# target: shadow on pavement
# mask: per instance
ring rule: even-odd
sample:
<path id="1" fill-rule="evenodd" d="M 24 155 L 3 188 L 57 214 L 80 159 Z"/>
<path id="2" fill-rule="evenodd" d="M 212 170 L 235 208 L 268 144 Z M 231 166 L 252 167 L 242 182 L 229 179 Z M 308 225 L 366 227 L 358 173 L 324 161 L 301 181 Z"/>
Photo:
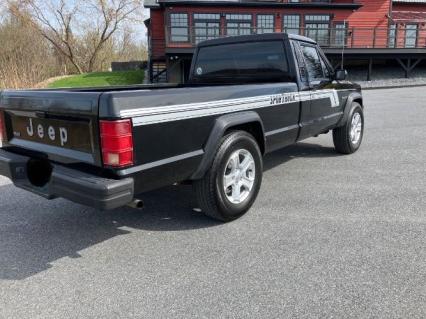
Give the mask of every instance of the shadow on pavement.
<path id="1" fill-rule="evenodd" d="M 267 171 L 292 160 L 296 158 L 319 158 L 336 157 L 341 155 L 337 153 L 333 147 L 325 147 L 318 144 L 305 143 L 301 142 L 290 146 L 276 151 L 266 155 L 264 159 L 264 171 Z"/>
<path id="2" fill-rule="evenodd" d="M 196 206 L 191 186 L 170 187 L 142 195 L 145 202 L 145 209 L 141 211 L 128 208 L 123 208 L 107 212 L 103 212 L 71 203 L 61 199 L 53 201 L 46 201 L 24 191 L 18 190 L 11 184 L 0 187 L 1 200 L 0 205 L 0 279 L 11 280 L 22 280 L 52 267 L 51 263 L 64 257 L 76 258 L 80 257 L 78 252 L 102 242 L 121 235 L 125 235 L 131 232 L 128 228 L 150 231 L 183 231 L 218 226 L 222 224 L 206 217 L 201 213 L 194 212 L 192 208 Z M 265 170 L 269 170 L 294 158 L 305 157 L 326 157 L 337 156 L 333 149 L 312 144 L 301 143 L 265 156 Z"/>
<path id="3" fill-rule="evenodd" d="M 192 188 L 190 186 L 172 187 L 145 194 L 146 208 L 142 210 L 123 208 L 105 212 L 100 211 L 75 204 L 62 199 L 47 201 L 36 196 L 17 189 L 11 184 L 0 187 L 1 200 L 0 207 L 0 279 L 13 280 L 20 280 L 34 275 L 51 267 L 51 263 L 64 257 L 79 258 L 79 252 L 87 248 L 121 235 L 131 234 L 133 228 L 150 231 L 181 231 L 216 226 L 221 224 L 206 217 L 201 213 L 193 212 Z"/>

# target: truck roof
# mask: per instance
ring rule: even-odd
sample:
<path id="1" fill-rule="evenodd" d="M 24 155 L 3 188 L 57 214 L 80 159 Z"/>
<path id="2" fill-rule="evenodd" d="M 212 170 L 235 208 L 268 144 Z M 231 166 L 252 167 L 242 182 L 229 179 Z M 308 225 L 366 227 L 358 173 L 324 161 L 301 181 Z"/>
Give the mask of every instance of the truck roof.
<path id="1" fill-rule="evenodd" d="M 287 39 L 292 39 L 300 41 L 308 42 L 309 43 L 316 44 L 315 41 L 307 37 L 293 34 L 283 33 L 266 33 L 264 34 L 249 35 L 235 36 L 227 37 L 204 41 L 198 44 L 198 47 L 202 47 L 216 45 L 224 44 L 245 42 L 260 41 L 270 40 Z"/>

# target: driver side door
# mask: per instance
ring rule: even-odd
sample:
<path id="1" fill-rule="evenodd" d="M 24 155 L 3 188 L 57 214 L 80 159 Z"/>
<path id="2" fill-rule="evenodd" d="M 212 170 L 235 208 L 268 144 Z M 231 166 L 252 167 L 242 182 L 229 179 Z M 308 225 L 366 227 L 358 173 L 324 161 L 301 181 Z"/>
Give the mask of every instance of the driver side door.
<path id="1" fill-rule="evenodd" d="M 306 126 L 306 133 L 310 136 L 316 135 L 328 130 L 328 128 L 335 124 L 336 119 L 334 116 L 336 109 L 339 105 L 339 99 L 338 94 L 333 85 L 332 73 L 323 57 L 321 55 L 317 46 L 312 44 L 303 42 L 300 45 L 301 50 L 304 60 L 308 76 L 308 82 L 310 93 L 309 111 L 305 113 L 302 125 Z"/>

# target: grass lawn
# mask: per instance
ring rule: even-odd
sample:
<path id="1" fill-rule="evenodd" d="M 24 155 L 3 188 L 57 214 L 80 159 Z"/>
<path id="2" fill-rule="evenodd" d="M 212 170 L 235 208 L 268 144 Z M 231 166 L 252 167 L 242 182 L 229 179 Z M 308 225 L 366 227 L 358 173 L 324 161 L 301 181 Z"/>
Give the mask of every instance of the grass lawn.
<path id="1" fill-rule="evenodd" d="M 117 85 L 129 85 L 142 84 L 144 79 L 144 71 L 143 70 L 139 71 L 134 71 L 112 72 L 99 72 L 76 75 L 60 79 L 49 84 L 49 88 L 65 88 L 88 87 L 97 87 Z"/>

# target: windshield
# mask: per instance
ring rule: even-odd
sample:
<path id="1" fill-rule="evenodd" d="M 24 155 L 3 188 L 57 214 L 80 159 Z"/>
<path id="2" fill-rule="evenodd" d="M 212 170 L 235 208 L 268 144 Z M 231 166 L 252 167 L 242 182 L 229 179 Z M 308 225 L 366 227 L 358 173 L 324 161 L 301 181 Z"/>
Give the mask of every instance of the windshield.
<path id="1" fill-rule="evenodd" d="M 288 69 L 288 64 L 284 49 L 284 45 L 282 41 L 264 41 L 260 42 L 256 42 L 225 44 L 214 46 L 200 48 L 194 70 L 193 79 L 193 83 L 200 83 L 204 84 L 209 83 L 228 83 L 237 84 L 244 83 L 267 82 L 286 81 L 290 80 Z"/>

